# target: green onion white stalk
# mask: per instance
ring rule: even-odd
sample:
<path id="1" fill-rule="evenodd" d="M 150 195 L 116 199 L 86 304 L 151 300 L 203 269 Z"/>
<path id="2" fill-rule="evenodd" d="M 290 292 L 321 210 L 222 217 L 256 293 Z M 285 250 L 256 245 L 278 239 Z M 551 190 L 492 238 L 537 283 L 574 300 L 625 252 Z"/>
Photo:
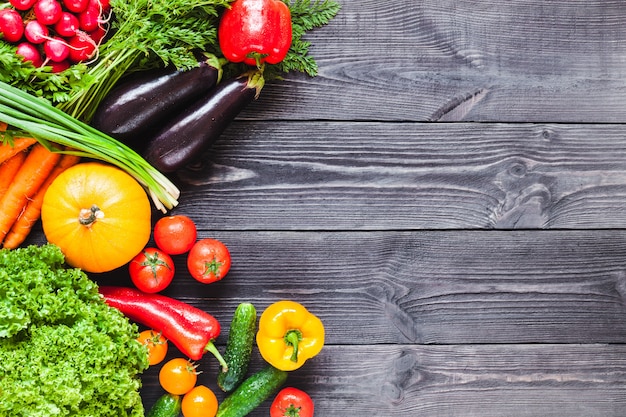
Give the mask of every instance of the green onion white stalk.
<path id="1" fill-rule="evenodd" d="M 144 187 L 158 209 L 164 213 L 176 206 L 181 192 L 169 179 L 128 146 L 80 121 L 48 103 L 4 82 L 0 82 L 0 120 L 31 135 L 52 151 L 68 153 L 109 163 L 123 170 L 133 177 Z M 63 150 L 64 146 L 71 150 Z"/>

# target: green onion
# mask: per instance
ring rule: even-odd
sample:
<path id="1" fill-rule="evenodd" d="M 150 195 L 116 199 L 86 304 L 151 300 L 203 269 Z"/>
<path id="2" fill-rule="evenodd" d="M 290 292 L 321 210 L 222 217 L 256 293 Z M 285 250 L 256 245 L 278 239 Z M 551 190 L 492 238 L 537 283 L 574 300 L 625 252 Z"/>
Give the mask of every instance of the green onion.
<path id="1" fill-rule="evenodd" d="M 0 120 L 31 135 L 50 150 L 55 152 L 68 153 L 109 163 L 123 170 L 133 177 L 144 187 L 158 209 L 164 213 L 178 204 L 179 190 L 170 180 L 133 150 L 115 139 L 80 121 L 48 103 L 4 82 L 0 82 Z M 64 146 L 71 150 L 63 150 Z"/>

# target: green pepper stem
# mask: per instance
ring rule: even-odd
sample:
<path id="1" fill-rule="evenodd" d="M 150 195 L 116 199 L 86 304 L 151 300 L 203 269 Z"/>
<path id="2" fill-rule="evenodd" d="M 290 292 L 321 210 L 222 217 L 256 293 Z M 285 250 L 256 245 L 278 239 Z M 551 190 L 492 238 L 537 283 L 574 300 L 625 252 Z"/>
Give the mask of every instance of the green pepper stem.
<path id="1" fill-rule="evenodd" d="M 293 351 L 290 360 L 294 362 L 298 362 L 299 343 L 302 339 L 302 334 L 299 330 L 290 330 L 285 334 L 284 339 L 286 344 L 293 347 Z"/>
<path id="2" fill-rule="evenodd" d="M 222 368 L 222 372 L 227 372 L 228 370 L 228 365 L 214 344 L 213 341 L 209 341 L 204 350 L 209 352 L 213 354 L 216 358 L 220 364 Z"/>

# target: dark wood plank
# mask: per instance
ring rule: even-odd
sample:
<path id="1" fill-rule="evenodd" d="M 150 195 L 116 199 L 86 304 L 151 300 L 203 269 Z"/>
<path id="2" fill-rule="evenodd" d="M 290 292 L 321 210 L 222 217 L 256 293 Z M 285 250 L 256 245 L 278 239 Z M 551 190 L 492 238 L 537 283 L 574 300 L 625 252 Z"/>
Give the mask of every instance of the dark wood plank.
<path id="1" fill-rule="evenodd" d="M 245 118 L 266 119 L 299 119 L 425 121 L 598 122 L 623 122 L 626 117 L 626 64 L 622 58 L 626 53 L 626 11 L 621 1 L 585 0 L 550 2 L 536 0 L 479 2 L 472 0 L 396 1 L 392 4 L 371 0 L 342 1 L 342 11 L 330 25 L 313 32 L 308 38 L 312 43 L 311 52 L 320 65 L 320 75 L 313 79 L 298 75 L 288 76 L 287 80 L 267 87 L 258 102 L 245 113 Z"/>
<path id="2" fill-rule="evenodd" d="M 306 390 L 314 398 L 317 416 L 329 416 L 344 413 L 349 409 L 349 414 L 386 417 L 403 416 L 438 417 L 442 416 L 487 417 L 515 416 L 520 417 L 622 417 L 626 412 L 626 345 L 515 345 L 437 346 L 403 345 L 349 346 L 327 345 L 319 355 L 289 376 L 287 384 Z M 146 393 L 143 397 L 147 404 L 153 402 L 158 392 L 154 369 L 144 376 Z M 203 360 L 199 368 L 205 370 L 201 376 L 201 382 L 215 390 L 216 366 Z M 251 417 L 267 416 L 271 398 L 250 414 Z M 261 363 L 256 356 L 250 372 L 260 369 Z M 224 395 L 217 390 L 220 399 Z"/>
<path id="3" fill-rule="evenodd" d="M 272 302 L 285 298 L 301 302 L 318 315 L 327 326 L 327 343 L 345 345 L 401 344 L 580 343 L 626 343 L 626 337 L 626 238 L 624 231 L 485 232 L 337 232 L 315 233 L 287 232 L 221 232 L 201 230 L 200 237 L 217 237 L 227 244 L 233 256 L 232 270 L 224 280 L 208 286 L 195 281 L 186 273 L 184 256 L 176 257 L 177 279 L 164 293 L 188 302 L 212 313 L 223 323 L 226 334 L 232 313 L 240 301 L 250 301 L 261 311 Z M 103 277 L 98 282 L 124 284 L 124 279 Z"/>
<path id="4" fill-rule="evenodd" d="M 325 350 L 301 369 L 291 374 L 289 384 L 305 389 L 315 397 L 320 417 L 333 414 L 338 409 L 350 409 L 352 413 L 377 416 L 415 415 L 426 416 L 622 416 L 626 410 L 626 350 L 626 278 L 623 254 L 626 249 L 623 231 L 505 231 L 343 232 L 229 232 L 201 229 L 200 237 L 218 237 L 230 246 L 233 256 L 233 269 L 224 280 L 209 286 L 196 283 L 184 271 L 184 256 L 176 257 L 177 283 L 163 292 L 213 313 L 223 323 L 223 332 L 217 342 L 222 350 L 232 313 L 239 301 L 252 301 L 260 312 L 273 301 L 286 298 L 301 302 L 324 321 L 327 331 Z M 157 367 L 144 374 L 144 399 L 149 406 L 163 391 L 157 386 Z M 217 362 L 207 354 L 199 363 L 201 382 L 216 390 L 214 380 L 217 370 Z M 98 282 L 125 285 L 122 273 L 100 276 Z M 250 416 L 267 415 L 268 401 Z M 251 372 L 263 366 L 256 352 Z M 170 357 L 178 356 L 176 349 L 170 349 Z"/>
<path id="5" fill-rule="evenodd" d="M 197 166 L 179 174 L 180 183 L 186 184 L 180 208 L 200 219 L 206 229 L 253 230 L 294 230 L 481 229 L 575 228 L 580 229 L 623 227 L 626 223 L 626 212 L 623 208 L 626 191 L 626 131 L 624 125 L 496 124 L 455 123 L 451 124 L 302 122 L 239 122 L 233 124 Z"/>

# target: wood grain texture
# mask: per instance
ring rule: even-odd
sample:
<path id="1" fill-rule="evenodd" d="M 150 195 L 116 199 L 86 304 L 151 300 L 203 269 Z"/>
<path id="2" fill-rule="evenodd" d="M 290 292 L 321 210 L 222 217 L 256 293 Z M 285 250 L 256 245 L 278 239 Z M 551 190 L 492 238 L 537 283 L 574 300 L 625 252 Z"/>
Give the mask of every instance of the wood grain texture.
<path id="1" fill-rule="evenodd" d="M 349 122 L 238 122 L 233 125 L 198 164 L 178 175 L 184 187 L 181 204 L 189 212 L 203 221 L 208 229 L 254 230 L 324 230 L 445 229 L 588 229 L 626 226 L 626 212 L 623 208 L 626 189 L 626 129 L 620 125 L 501 124 L 448 123 L 444 124 Z"/>
<path id="2" fill-rule="evenodd" d="M 342 1 L 342 11 L 330 25 L 307 36 L 312 43 L 311 52 L 318 62 L 320 69 L 319 76 L 313 79 L 297 74 L 288 76 L 287 80 L 268 85 L 257 103 L 245 113 L 245 117 L 254 119 L 424 121 L 567 122 L 623 122 L 626 118 L 626 24 L 626 11 L 621 1 L 583 0 L 550 2 L 531 0 L 516 1 L 496 0 L 487 3 L 474 0 L 419 1 L 401 0 L 392 4 L 370 0 Z"/>
<path id="3" fill-rule="evenodd" d="M 226 334 L 232 313 L 241 300 L 251 301 L 261 311 L 272 302 L 286 298 L 303 303 L 327 324 L 327 343 L 360 345 L 417 343 L 423 344 L 558 343 L 626 343 L 626 234 L 622 231 L 486 232 L 317 232 L 232 232 L 200 231 L 200 237 L 215 237 L 226 243 L 231 250 L 233 266 L 227 277 L 218 283 L 206 286 L 193 280 L 185 270 L 185 256 L 176 257 L 177 281 L 163 293 L 186 301 L 215 315 L 224 325 Z M 120 278 L 102 277 L 99 282 L 121 284 Z"/>
<path id="4" fill-rule="evenodd" d="M 514 345 L 436 346 L 406 345 L 346 346 L 327 345 L 321 353 L 299 370 L 290 374 L 287 383 L 310 392 L 315 402 L 316 416 L 332 416 L 349 410 L 349 414 L 387 417 L 400 416 L 441 417 L 496 417 L 507 416 L 530 417 L 622 417 L 626 411 L 626 348 L 622 345 Z M 146 377 L 144 400 L 149 403 L 155 400 L 155 373 L 152 369 Z M 215 386 L 216 366 L 200 375 L 200 381 L 208 386 Z M 267 401 L 249 415 L 252 417 L 267 416 L 271 400 Z M 262 366 L 258 356 L 254 356 L 251 373 Z M 223 398 L 222 392 L 216 392 L 219 398 Z"/>

